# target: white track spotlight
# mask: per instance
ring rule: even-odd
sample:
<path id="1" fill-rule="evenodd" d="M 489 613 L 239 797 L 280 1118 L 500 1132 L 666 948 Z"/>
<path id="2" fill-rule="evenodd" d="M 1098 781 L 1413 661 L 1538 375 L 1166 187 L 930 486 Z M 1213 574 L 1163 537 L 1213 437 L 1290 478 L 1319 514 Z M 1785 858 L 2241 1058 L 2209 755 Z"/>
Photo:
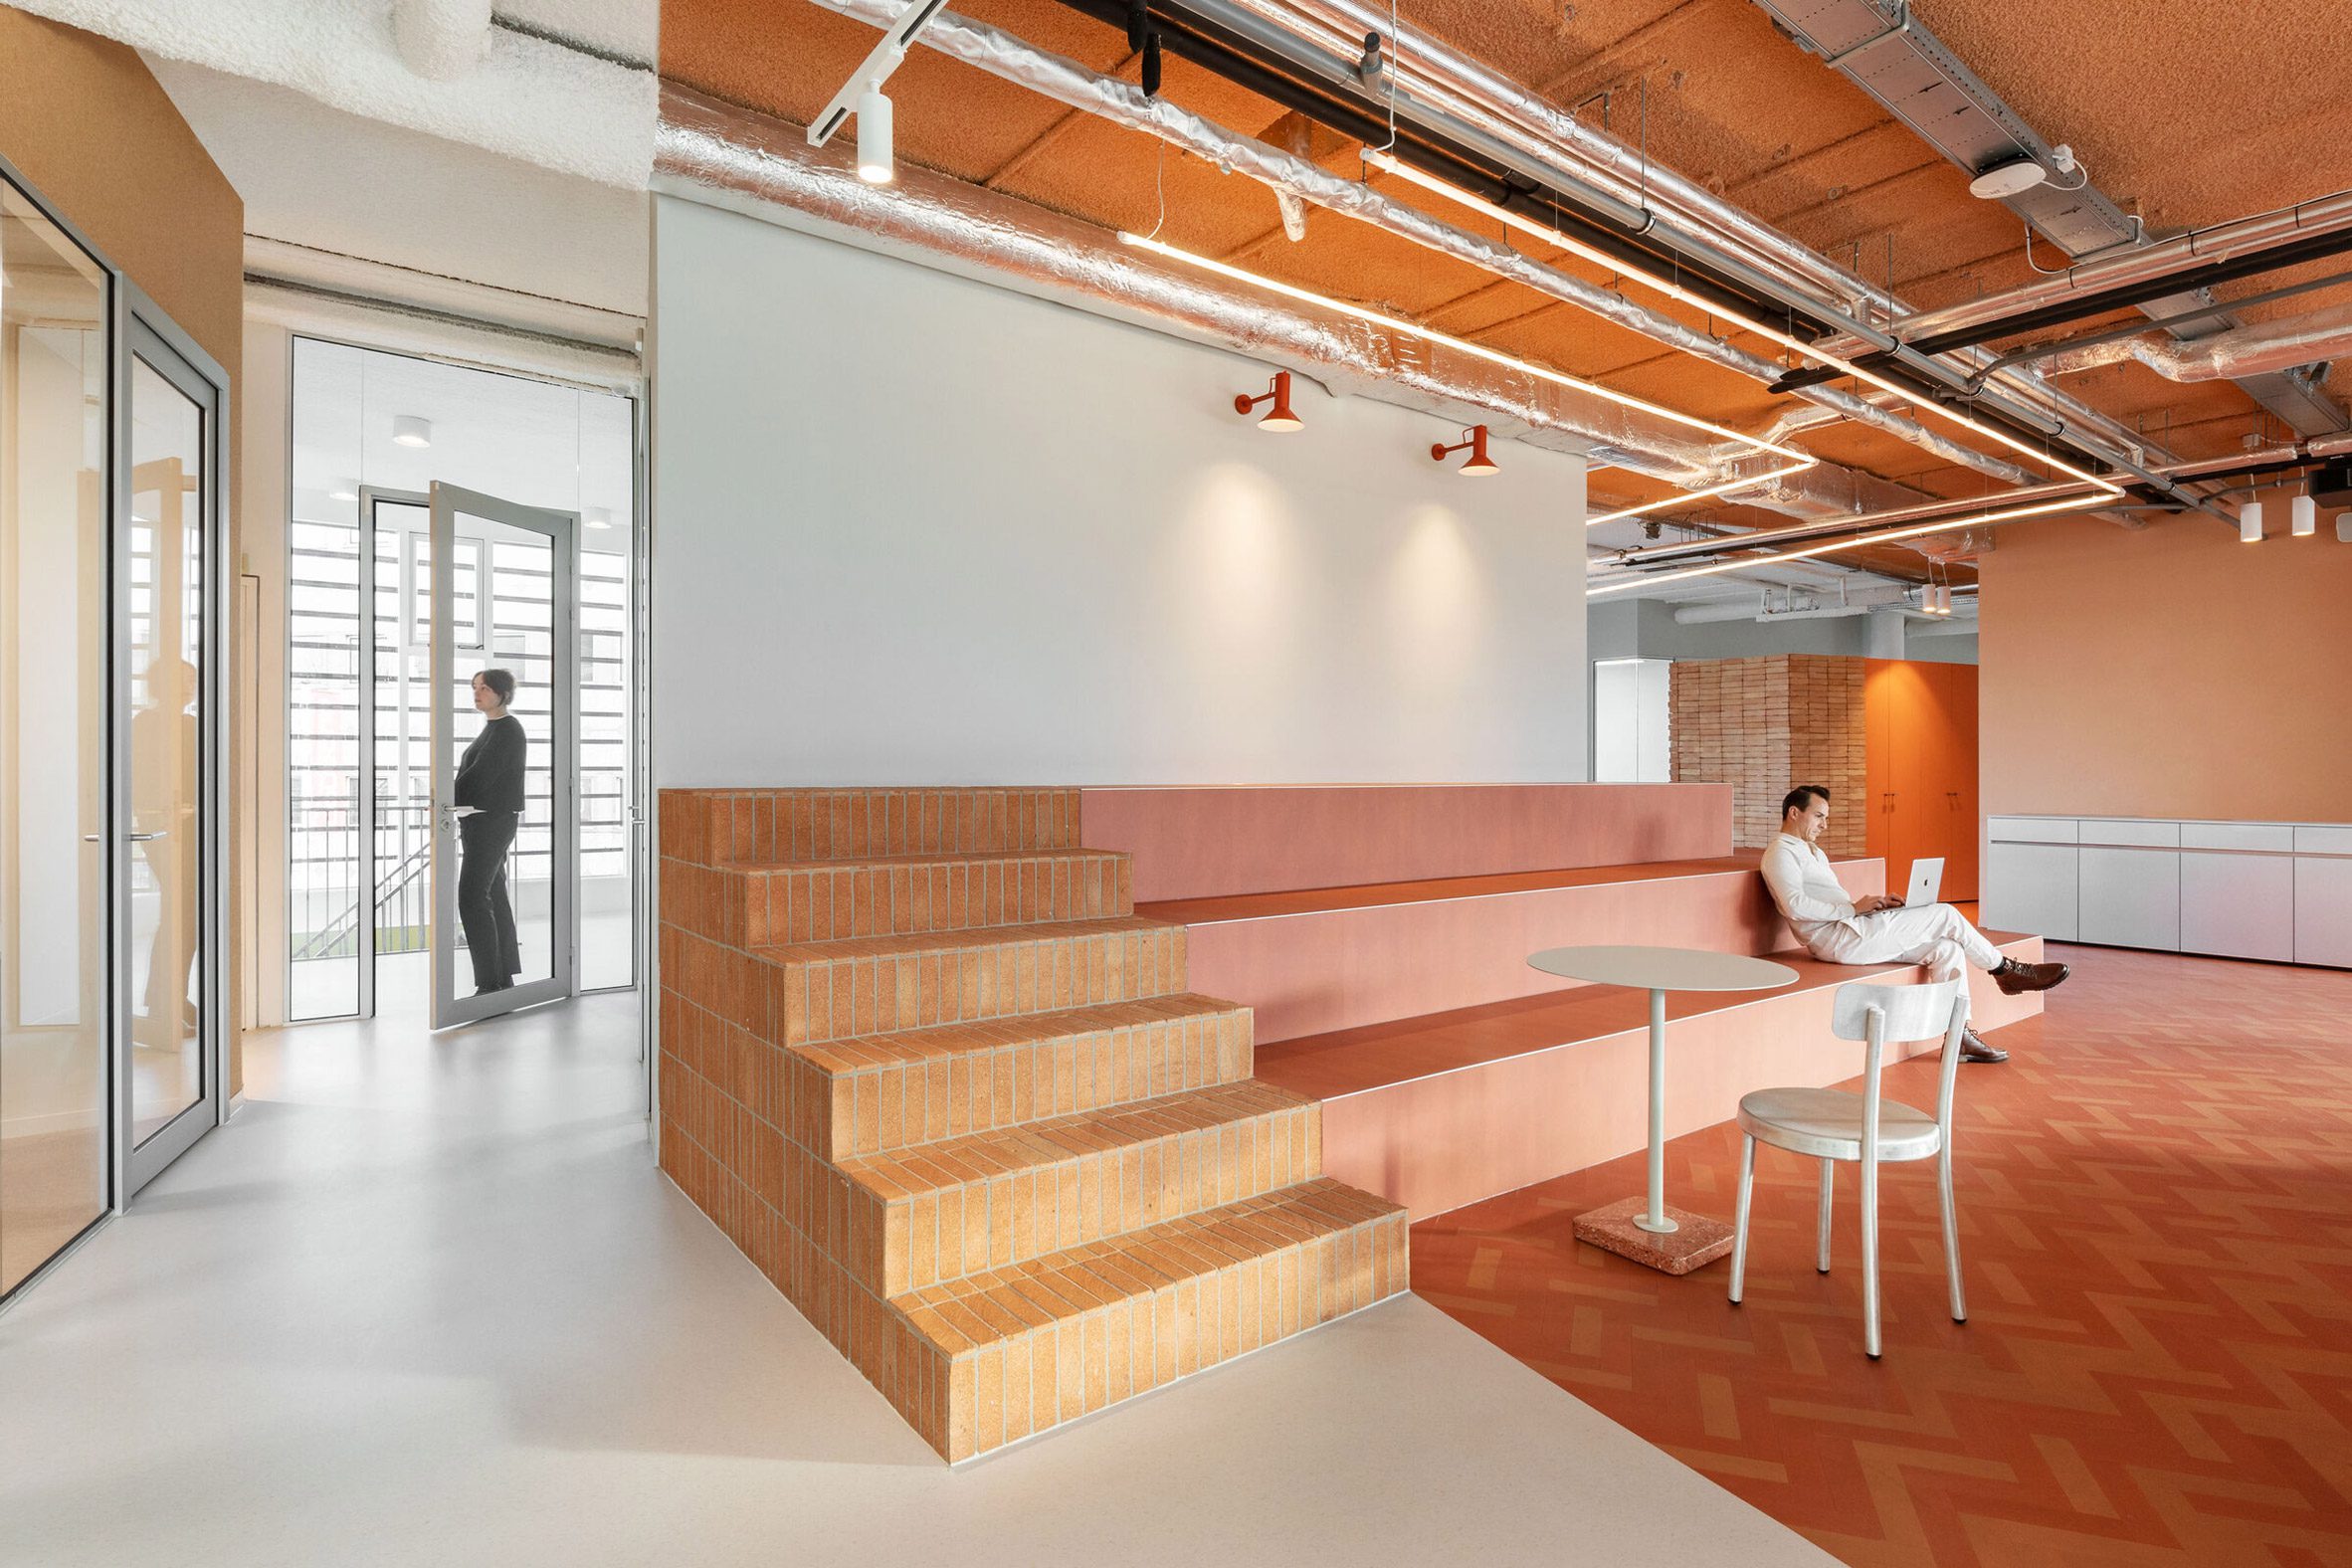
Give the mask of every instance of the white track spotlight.
<path id="1" fill-rule="evenodd" d="M 867 184 L 884 185 L 894 178 L 892 103 L 877 85 L 867 89 L 857 99 L 856 116 L 858 123 L 858 175 Z"/>
<path id="2" fill-rule="evenodd" d="M 2262 519 L 2262 507 L 2260 501 L 2249 501 L 2242 504 L 2239 514 L 2240 536 L 2242 542 L 2247 543 L 2260 542 L 2263 536 Z"/>
<path id="3" fill-rule="evenodd" d="M 2290 535 L 2298 537 L 2308 537 L 2316 534 L 2317 520 L 2317 508 L 2315 498 L 2307 493 L 2292 497 L 2290 504 Z"/>

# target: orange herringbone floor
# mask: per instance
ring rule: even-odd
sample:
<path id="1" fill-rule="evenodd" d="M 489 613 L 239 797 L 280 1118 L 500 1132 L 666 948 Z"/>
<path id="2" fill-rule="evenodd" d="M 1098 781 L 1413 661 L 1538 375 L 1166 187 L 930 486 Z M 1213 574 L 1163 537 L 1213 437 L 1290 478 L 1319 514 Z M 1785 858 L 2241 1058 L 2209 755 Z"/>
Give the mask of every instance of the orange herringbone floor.
<path id="1" fill-rule="evenodd" d="M 2352 1564 L 2352 974 L 2072 947 L 2053 953 L 2075 968 L 2043 1017 L 2001 1031 L 2007 1066 L 1963 1068 L 1955 1149 L 1969 1322 L 1953 1324 L 1945 1309 L 1931 1163 L 1889 1168 L 1883 1182 L 1885 1356 L 1874 1365 L 1862 1355 L 1854 1168 L 1842 1169 L 1832 1274 L 1812 1268 L 1815 1162 L 1760 1148 L 1746 1304 L 1726 1303 L 1727 1262 L 1674 1279 L 1573 1242 L 1574 1214 L 1640 1190 L 1636 1156 L 1414 1226 L 1411 1282 L 1424 1297 L 1607 1414 L 1853 1564 L 2039 1568 Z M 1723 1124 L 1668 1145 L 1669 1198 L 1729 1218 L 1738 1166 L 1738 1134 Z M 1931 1106 L 1931 1062 L 1889 1069 L 1888 1094 Z"/>

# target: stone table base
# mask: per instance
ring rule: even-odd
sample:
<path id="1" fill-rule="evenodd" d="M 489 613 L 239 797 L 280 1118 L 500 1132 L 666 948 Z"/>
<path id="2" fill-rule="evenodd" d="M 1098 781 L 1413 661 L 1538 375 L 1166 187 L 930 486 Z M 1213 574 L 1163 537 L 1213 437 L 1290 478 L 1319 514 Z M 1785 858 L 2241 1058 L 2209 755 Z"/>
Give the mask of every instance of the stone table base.
<path id="1" fill-rule="evenodd" d="M 1647 1213 L 1647 1199 L 1636 1196 L 1578 1215 L 1573 1223 L 1576 1239 L 1672 1275 L 1682 1275 L 1730 1254 L 1735 1234 L 1730 1223 L 1666 1205 L 1664 1213 L 1680 1227 L 1672 1233 L 1656 1234 L 1637 1227 L 1635 1217 Z"/>

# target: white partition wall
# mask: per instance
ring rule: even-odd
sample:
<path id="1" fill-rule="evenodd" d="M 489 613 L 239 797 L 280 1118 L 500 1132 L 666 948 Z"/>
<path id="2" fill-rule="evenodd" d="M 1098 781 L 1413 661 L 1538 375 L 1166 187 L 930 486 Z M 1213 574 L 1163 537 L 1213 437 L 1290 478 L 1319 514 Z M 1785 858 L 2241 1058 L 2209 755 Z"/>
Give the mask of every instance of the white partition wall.
<path id="1" fill-rule="evenodd" d="M 1262 390 L 1274 367 L 666 196 L 657 200 L 654 434 L 657 781 L 660 785 L 1562 781 L 1586 778 L 1582 460 L 1498 441 L 1499 475 L 1467 480 L 1428 454 L 1457 430 L 1429 416 L 1296 385 L 1302 432 L 1268 436 L 1232 410 L 1236 392 Z"/>

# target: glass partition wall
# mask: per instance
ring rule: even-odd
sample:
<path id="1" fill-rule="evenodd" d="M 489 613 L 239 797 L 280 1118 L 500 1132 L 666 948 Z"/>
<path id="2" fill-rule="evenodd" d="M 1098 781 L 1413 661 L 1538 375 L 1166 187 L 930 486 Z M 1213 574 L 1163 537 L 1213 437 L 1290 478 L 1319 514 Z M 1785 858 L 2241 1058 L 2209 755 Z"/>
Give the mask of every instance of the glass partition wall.
<path id="1" fill-rule="evenodd" d="M 14 1291 L 218 1121 L 225 1110 L 219 888 L 220 613 L 213 594 L 222 551 L 225 379 L 219 367 L 0 165 L 0 1297 Z"/>
<path id="2" fill-rule="evenodd" d="M 438 482 L 576 516 L 562 571 L 547 550 L 470 523 L 452 542 L 449 638 L 461 686 L 478 667 L 509 668 L 519 679 L 514 710 L 536 738 L 551 734 L 555 627 L 568 621 L 576 679 L 563 717 L 577 745 L 575 849 L 560 857 L 544 806 L 526 808 L 508 858 L 517 915 L 545 923 L 556 909 L 555 880 L 570 881 L 568 930 L 538 939 L 572 944 L 581 991 L 634 984 L 640 833 L 636 747 L 636 411 L 631 399 L 615 394 L 309 338 L 296 338 L 293 370 L 294 468 L 290 524 L 288 1016 L 294 1021 L 425 1011 L 431 978 L 433 726 L 430 490 Z M 532 802 L 544 802 L 559 782 L 544 769 L 531 775 Z"/>

